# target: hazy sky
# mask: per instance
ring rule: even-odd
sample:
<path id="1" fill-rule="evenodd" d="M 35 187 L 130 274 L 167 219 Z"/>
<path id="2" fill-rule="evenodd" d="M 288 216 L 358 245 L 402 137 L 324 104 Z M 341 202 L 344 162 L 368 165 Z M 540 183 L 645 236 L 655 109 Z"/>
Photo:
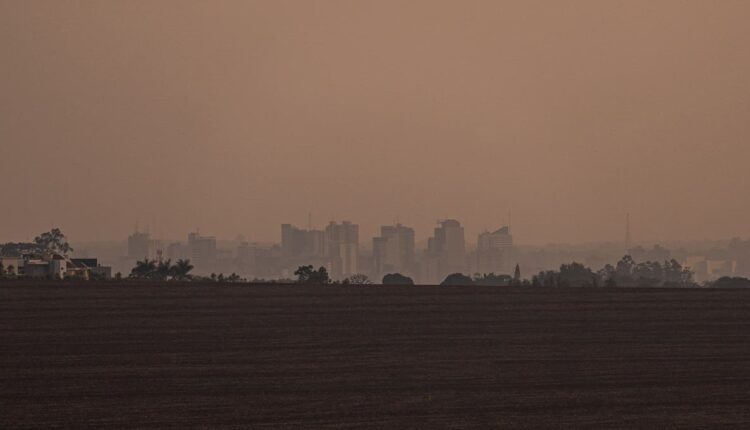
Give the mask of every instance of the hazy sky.
<path id="1" fill-rule="evenodd" d="M 254 240 L 278 240 L 280 222 L 306 225 L 309 210 L 317 226 L 333 218 L 359 222 L 363 242 L 368 242 L 378 226 L 398 220 L 415 228 L 419 240 L 429 236 L 437 218 L 458 218 L 466 227 L 469 241 L 482 229 L 498 227 L 512 208 L 515 239 L 520 243 L 574 242 L 622 239 L 626 210 L 631 212 L 634 239 L 690 239 L 750 236 L 750 1 L 382 1 L 5 1 L 0 2 L 0 171 L 2 182 L 0 241 L 20 240 L 58 224 L 73 241 L 125 237 L 138 221 L 162 237 L 181 238 L 198 226 L 202 233 L 231 238 L 240 233 Z"/>

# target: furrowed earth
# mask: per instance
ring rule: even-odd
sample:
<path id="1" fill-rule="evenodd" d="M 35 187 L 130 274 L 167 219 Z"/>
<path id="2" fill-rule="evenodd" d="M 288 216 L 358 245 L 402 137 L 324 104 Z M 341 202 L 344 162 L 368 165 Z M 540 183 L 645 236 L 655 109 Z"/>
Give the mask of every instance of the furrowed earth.
<path id="1" fill-rule="evenodd" d="M 750 291 L 695 289 L 556 289 L 535 288 L 400 286 L 332 286 L 123 284 L 81 283 L 0 284 L 0 427 L 5 428 L 465 428 L 488 427 L 514 428 L 565 427 L 573 428 L 747 428 L 750 424 Z"/>

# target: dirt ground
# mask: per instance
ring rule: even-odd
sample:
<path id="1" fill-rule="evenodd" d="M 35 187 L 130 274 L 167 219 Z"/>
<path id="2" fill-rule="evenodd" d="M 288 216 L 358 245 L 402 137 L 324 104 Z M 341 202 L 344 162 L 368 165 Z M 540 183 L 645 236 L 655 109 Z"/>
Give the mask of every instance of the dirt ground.
<path id="1" fill-rule="evenodd" d="M 121 285 L 50 285 L 0 286 L 0 428 L 386 428 L 682 428 L 750 428 L 750 291 L 730 290 L 542 289 L 489 287 L 360 287 Z"/>

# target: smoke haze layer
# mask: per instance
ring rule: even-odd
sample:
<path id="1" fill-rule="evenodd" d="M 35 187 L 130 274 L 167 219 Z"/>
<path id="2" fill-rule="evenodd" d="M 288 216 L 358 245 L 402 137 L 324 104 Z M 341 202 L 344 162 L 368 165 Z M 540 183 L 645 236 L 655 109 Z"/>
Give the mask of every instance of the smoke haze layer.
<path id="1" fill-rule="evenodd" d="M 309 211 L 317 227 L 335 218 L 359 222 L 363 237 L 372 237 L 379 226 L 398 220 L 414 227 L 420 240 L 429 236 L 437 218 L 459 218 L 470 236 L 501 225 L 512 208 L 515 235 L 521 243 L 574 242 L 623 239 L 625 213 L 630 211 L 633 237 L 668 240 L 747 236 L 750 140 L 750 3 L 738 1 L 524 2 L 468 1 L 359 2 L 245 1 L 61 2 L 4 1 L 0 5 L 0 167 L 4 186 L 0 238 L 20 241 L 56 225 L 77 241 L 125 237 L 137 221 L 163 237 L 182 237 L 194 228 L 225 238 L 241 233 L 253 240 L 277 240 L 280 222 L 306 225 Z"/>

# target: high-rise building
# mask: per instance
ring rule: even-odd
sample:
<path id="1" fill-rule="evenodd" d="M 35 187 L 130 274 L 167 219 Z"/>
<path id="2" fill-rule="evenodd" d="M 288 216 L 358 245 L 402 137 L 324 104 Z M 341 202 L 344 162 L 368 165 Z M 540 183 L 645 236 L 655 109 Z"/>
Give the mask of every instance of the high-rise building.
<path id="1" fill-rule="evenodd" d="M 148 259 L 154 258 L 156 251 L 155 242 L 150 238 L 150 234 L 145 232 L 140 232 L 136 230 L 133 234 L 128 237 L 128 258 L 133 260 Z"/>
<path id="2" fill-rule="evenodd" d="M 282 257 L 288 260 L 313 259 L 320 258 L 325 256 L 325 232 L 321 230 L 306 230 L 298 228 L 290 224 L 281 224 L 281 247 Z"/>
<path id="3" fill-rule="evenodd" d="M 373 238 L 373 262 L 372 275 L 378 279 L 388 273 L 393 273 L 395 272 L 407 275 L 413 275 L 415 263 L 415 237 L 413 229 L 399 224 L 391 226 L 382 226 L 380 236 Z"/>
<path id="4" fill-rule="evenodd" d="M 188 234 L 188 244 L 190 259 L 192 263 L 198 271 L 212 271 L 216 260 L 216 237 L 202 236 L 197 232 Z"/>
<path id="5" fill-rule="evenodd" d="M 450 219 L 439 222 L 439 226 L 434 229 L 434 236 L 428 240 L 427 262 L 426 273 L 426 281 L 436 283 L 441 281 L 448 275 L 454 273 L 461 273 L 466 269 L 465 252 L 465 244 L 464 229 L 457 220 Z"/>
<path id="6" fill-rule="evenodd" d="M 359 226 L 348 221 L 343 221 L 340 225 L 331 220 L 325 231 L 325 247 L 326 257 L 328 261 L 331 275 L 334 279 L 338 279 L 358 273 L 359 243 Z"/>
<path id="7" fill-rule="evenodd" d="M 190 251 L 189 247 L 181 243 L 177 242 L 173 242 L 168 245 L 166 250 L 167 258 L 171 260 L 176 261 L 182 259 L 191 259 Z"/>
<path id="8" fill-rule="evenodd" d="M 509 226 L 505 226 L 493 232 L 484 232 L 479 234 L 477 242 L 477 270 L 482 273 L 495 273 L 497 274 L 511 270 L 508 259 L 510 251 L 513 245 L 513 238 L 510 232 Z"/>

